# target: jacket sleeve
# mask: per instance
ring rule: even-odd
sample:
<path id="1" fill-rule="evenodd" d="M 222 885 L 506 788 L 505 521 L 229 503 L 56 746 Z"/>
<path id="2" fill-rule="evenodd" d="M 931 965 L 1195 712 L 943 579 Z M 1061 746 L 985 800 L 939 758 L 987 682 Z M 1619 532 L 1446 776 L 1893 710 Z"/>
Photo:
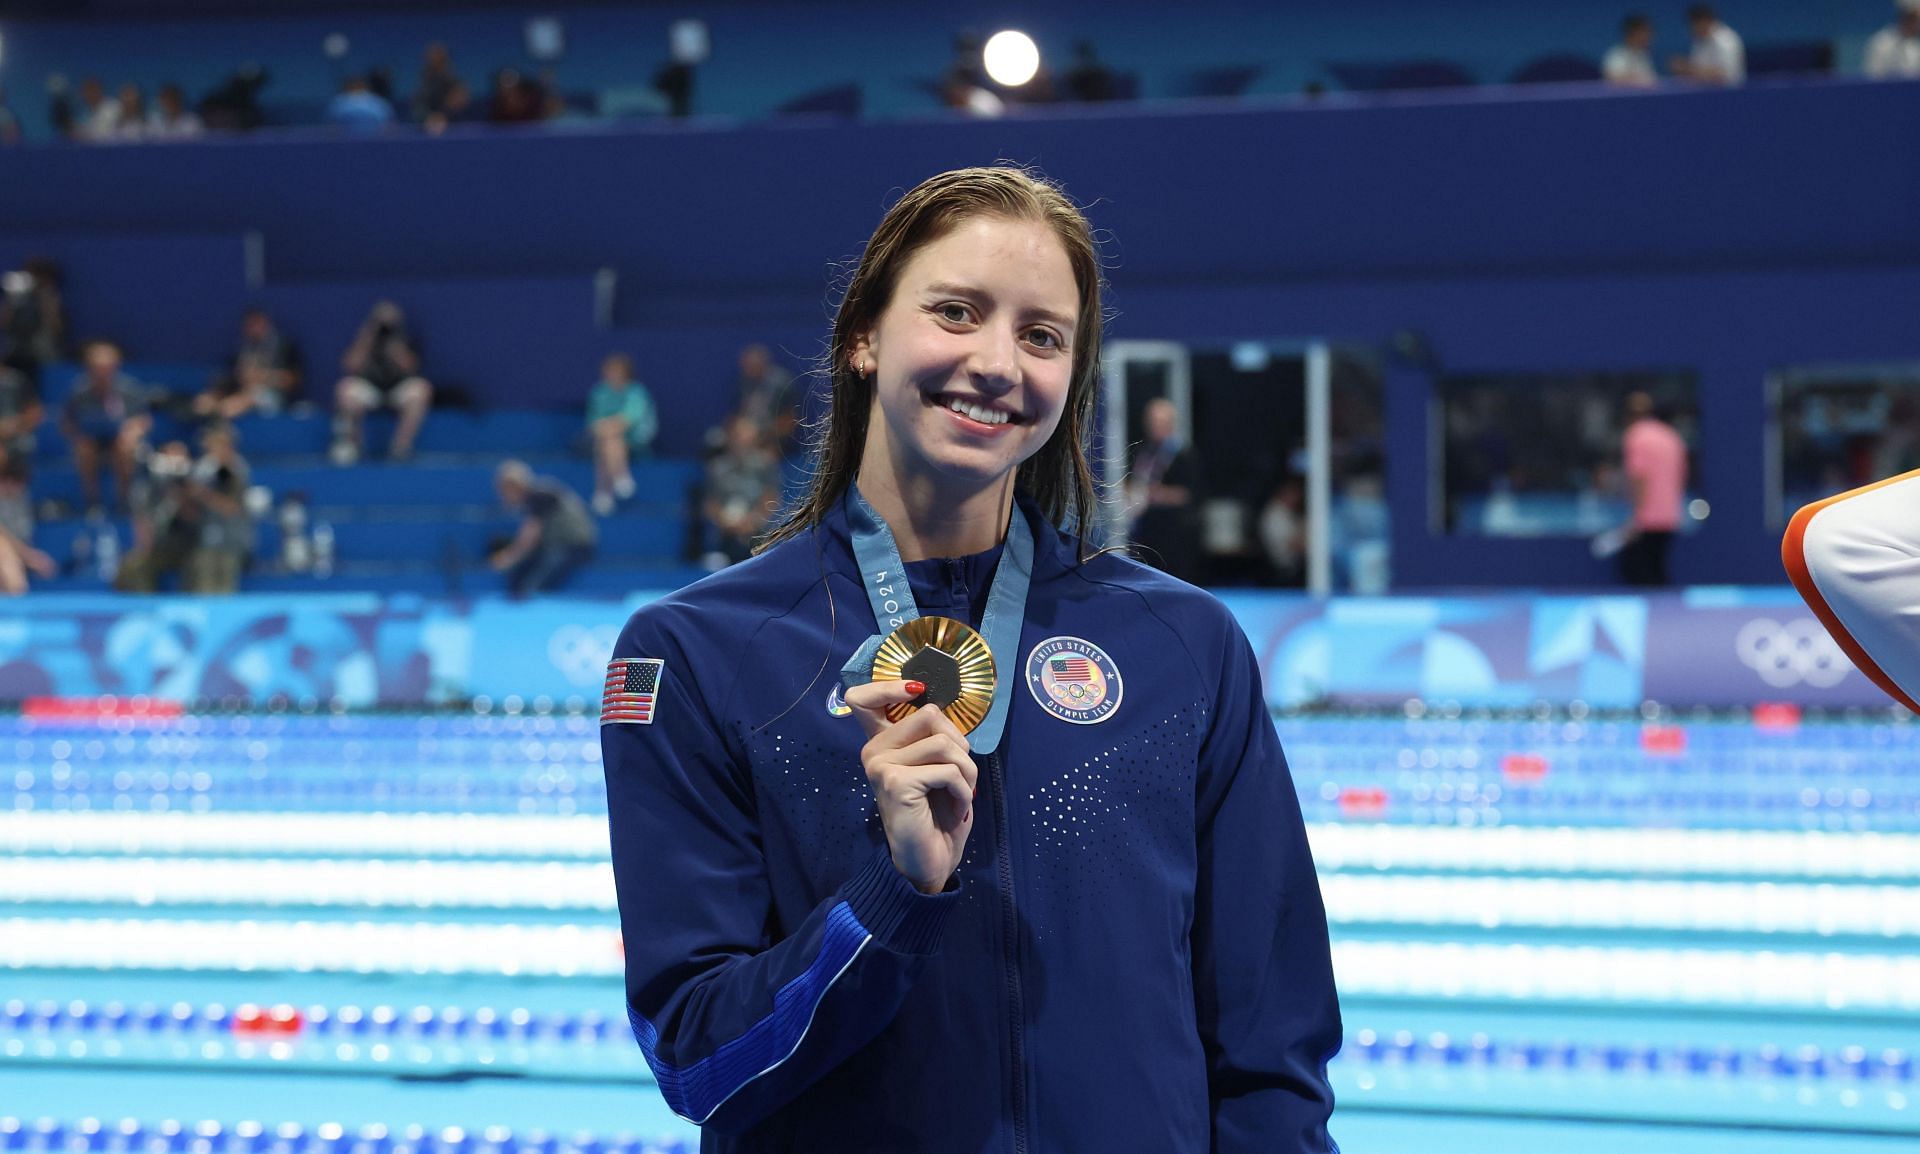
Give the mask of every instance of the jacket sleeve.
<path id="1" fill-rule="evenodd" d="M 1228 622 L 1212 716 L 1202 750 L 1197 802 L 1199 867 L 1192 942 L 1197 1017 L 1208 1063 L 1215 1154 L 1276 1151 L 1323 1152 L 1335 1149 L 1327 1129 L 1333 1102 L 1325 1065 L 1341 1045 L 1341 1029 L 1325 914 L 1294 785 L 1265 702 L 1258 665 L 1242 631 Z"/>
<path id="2" fill-rule="evenodd" d="M 885 845 L 797 925 L 779 926 L 774 917 L 751 780 L 703 703 L 699 675 L 649 607 L 634 617 L 615 648 L 615 658 L 660 660 L 652 706 L 604 707 L 601 732 L 613 859 L 625 954 L 629 1020 L 666 1101 L 683 1118 L 728 1134 L 746 1130 L 789 1101 L 870 1039 L 892 1019 L 928 954 L 935 950 L 958 897 L 957 880 L 942 895 L 923 895 L 894 868 Z M 625 669 L 609 667 L 609 682 Z"/>

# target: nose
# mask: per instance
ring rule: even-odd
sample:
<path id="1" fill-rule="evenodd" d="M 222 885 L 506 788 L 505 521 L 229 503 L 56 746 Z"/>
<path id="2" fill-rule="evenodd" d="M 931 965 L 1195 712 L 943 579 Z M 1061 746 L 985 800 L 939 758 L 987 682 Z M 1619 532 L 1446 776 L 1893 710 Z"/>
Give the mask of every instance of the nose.
<path id="1" fill-rule="evenodd" d="M 995 324 L 983 326 L 968 367 L 973 384 L 991 397 L 1003 395 L 1018 386 L 1020 378 L 1020 362 L 1017 336 L 1009 326 Z"/>

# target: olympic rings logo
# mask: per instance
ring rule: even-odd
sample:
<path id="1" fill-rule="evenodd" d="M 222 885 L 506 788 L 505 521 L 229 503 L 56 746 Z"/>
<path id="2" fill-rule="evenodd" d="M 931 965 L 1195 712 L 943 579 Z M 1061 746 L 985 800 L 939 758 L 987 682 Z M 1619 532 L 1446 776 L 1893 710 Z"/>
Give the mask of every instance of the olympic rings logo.
<path id="1" fill-rule="evenodd" d="M 604 678 L 608 661 L 618 640 L 619 630 L 617 626 L 605 625 L 590 627 L 567 625 L 556 630 L 549 641 L 547 649 L 551 662 L 572 684 L 583 686 L 594 684 Z"/>
<path id="2" fill-rule="evenodd" d="M 1770 686 L 1783 689 L 1804 683 L 1812 688 L 1828 688 L 1838 685 L 1852 669 L 1849 659 L 1818 621 L 1810 617 L 1801 617 L 1782 623 L 1769 618 L 1755 618 L 1742 627 L 1735 640 L 1735 649 L 1742 663 L 1753 669 Z"/>

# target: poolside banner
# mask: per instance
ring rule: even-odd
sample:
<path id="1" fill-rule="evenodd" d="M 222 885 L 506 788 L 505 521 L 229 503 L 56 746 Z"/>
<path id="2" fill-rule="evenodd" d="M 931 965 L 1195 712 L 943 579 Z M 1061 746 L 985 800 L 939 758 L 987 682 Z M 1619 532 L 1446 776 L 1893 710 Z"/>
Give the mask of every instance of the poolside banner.
<path id="1" fill-rule="evenodd" d="M 446 600 L 407 595 L 249 595 L 221 598 L 50 595 L 19 599 L 0 611 L 0 699 L 138 697 L 174 702 L 359 708 L 452 705 L 483 697 L 505 706 L 587 709 L 599 698 L 617 634 L 631 612 L 659 593 L 639 593 L 618 600 Z M 1812 706 L 1886 706 L 1885 697 L 1849 665 L 1790 587 L 1698 590 L 1652 595 L 1395 597 L 1315 599 L 1288 593 L 1225 591 L 1220 595 L 1246 632 L 1260 661 L 1268 703 L 1285 709 L 1311 705 L 1396 706 L 1411 699 L 1496 708 L 1579 701 L 1595 708 L 1631 708 L 1646 700 L 1679 706 L 1788 702 Z"/>

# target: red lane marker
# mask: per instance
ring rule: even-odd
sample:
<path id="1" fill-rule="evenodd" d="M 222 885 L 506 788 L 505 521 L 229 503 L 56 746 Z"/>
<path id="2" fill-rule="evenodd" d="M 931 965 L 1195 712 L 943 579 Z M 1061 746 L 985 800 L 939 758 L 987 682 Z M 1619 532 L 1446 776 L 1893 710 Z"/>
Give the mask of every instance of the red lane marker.
<path id="1" fill-rule="evenodd" d="M 1798 731 L 1802 720 L 1802 709 L 1798 704 L 1787 702 L 1771 702 L 1755 705 L 1753 713 L 1753 722 L 1756 729 L 1770 733 L 1789 734 Z"/>
<path id="2" fill-rule="evenodd" d="M 1502 775 L 1507 782 L 1514 784 L 1526 784 L 1537 783 L 1546 777 L 1550 767 L 1546 758 L 1536 754 L 1508 754 L 1503 757 L 1501 763 Z"/>
<path id="3" fill-rule="evenodd" d="M 1388 794 L 1384 788 L 1376 787 L 1364 788 L 1350 787 L 1342 790 L 1339 796 L 1339 805 L 1343 817 L 1351 819 L 1377 818 L 1383 816 L 1388 804 Z"/>
<path id="4" fill-rule="evenodd" d="M 267 1016 L 260 1006 L 251 1003 L 242 1005 L 235 1010 L 231 1020 L 231 1029 L 233 1033 L 243 1035 L 260 1035 L 267 1031 Z"/>
<path id="5" fill-rule="evenodd" d="M 178 701 L 141 696 L 121 697 L 108 695 L 82 698 L 47 696 L 26 698 L 21 703 L 21 714 L 32 719 L 77 721 L 127 719 L 139 721 L 170 720 L 184 715 L 184 704 Z"/>
<path id="6" fill-rule="evenodd" d="M 1684 727 L 1669 725 L 1649 724 L 1643 726 L 1641 732 L 1641 745 L 1643 752 L 1651 755 L 1668 756 L 1684 755 L 1687 748 L 1687 735 Z"/>
<path id="7" fill-rule="evenodd" d="M 304 1020 L 300 1011 L 290 1004 L 275 1005 L 268 1014 L 265 1026 L 265 1032 L 287 1036 L 298 1035 L 304 1027 Z"/>

